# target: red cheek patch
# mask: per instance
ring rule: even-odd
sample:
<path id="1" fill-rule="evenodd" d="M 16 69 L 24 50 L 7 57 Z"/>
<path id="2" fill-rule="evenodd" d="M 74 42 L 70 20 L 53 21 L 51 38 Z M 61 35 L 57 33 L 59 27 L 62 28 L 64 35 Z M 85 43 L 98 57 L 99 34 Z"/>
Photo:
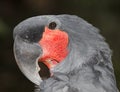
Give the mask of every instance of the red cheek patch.
<path id="1" fill-rule="evenodd" d="M 39 43 L 42 48 L 43 52 L 43 54 L 41 58 L 39 59 L 42 61 L 44 61 L 48 59 L 52 59 L 58 61 L 56 62 L 61 62 L 64 58 L 65 60 L 66 55 L 67 57 L 68 52 L 67 48 L 68 44 L 68 34 L 65 32 L 58 29 L 54 30 L 48 29 L 50 28 L 45 27 L 45 30 L 43 34 L 42 38 Z"/>

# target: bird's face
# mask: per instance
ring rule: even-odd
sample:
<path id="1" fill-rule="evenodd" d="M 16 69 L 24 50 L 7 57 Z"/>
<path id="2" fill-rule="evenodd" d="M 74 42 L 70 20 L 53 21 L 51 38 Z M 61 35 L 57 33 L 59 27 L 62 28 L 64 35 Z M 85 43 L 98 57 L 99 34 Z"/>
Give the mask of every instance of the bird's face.
<path id="1" fill-rule="evenodd" d="M 97 29 L 82 19 L 76 16 L 66 15 L 50 15 L 46 16 L 39 16 L 30 18 L 22 22 L 15 27 L 14 32 L 14 52 L 16 61 L 19 67 L 26 77 L 34 83 L 38 85 L 42 82 L 41 76 L 39 76 L 39 71 L 43 70 L 41 69 L 43 68 L 39 67 L 38 62 L 43 63 L 47 66 L 51 74 L 51 76 L 53 76 L 57 73 L 61 73 L 66 74 L 77 69 L 78 69 L 85 64 L 90 63 L 92 63 L 88 61 L 95 56 L 98 51 L 104 48 L 108 48 L 108 44 L 104 43 L 104 38 L 100 35 L 99 34 L 98 29 Z"/>
<path id="2" fill-rule="evenodd" d="M 29 19 L 24 21 L 17 26 L 16 27 L 14 30 L 14 52 L 16 60 L 17 63 L 22 72 L 24 73 L 26 77 L 36 84 L 39 85 L 42 80 L 38 73 L 40 69 L 39 65 L 38 67 L 38 62 L 42 62 L 43 63 L 47 66 L 49 70 L 52 70 L 56 65 L 64 60 L 68 54 L 68 52 L 69 52 L 67 48 L 68 46 L 68 39 L 69 41 L 68 35 L 65 31 L 60 29 L 60 21 L 56 19 L 52 19 L 52 17 L 48 18 L 50 17 L 44 16 L 46 17 L 38 17 Z"/>

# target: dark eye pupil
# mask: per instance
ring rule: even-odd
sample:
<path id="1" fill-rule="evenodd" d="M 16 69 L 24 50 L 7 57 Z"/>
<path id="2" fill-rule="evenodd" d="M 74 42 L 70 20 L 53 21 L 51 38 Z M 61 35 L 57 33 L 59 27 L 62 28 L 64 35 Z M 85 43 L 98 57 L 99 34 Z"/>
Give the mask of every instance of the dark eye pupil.
<path id="1" fill-rule="evenodd" d="M 51 29 L 55 29 L 57 25 L 55 22 L 51 22 L 49 25 L 50 30 Z"/>

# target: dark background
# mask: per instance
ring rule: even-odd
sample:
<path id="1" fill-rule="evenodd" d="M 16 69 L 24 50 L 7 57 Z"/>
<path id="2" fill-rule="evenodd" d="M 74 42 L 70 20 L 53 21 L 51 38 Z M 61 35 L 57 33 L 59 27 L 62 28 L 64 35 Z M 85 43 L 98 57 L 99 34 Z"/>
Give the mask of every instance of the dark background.
<path id="1" fill-rule="evenodd" d="M 0 0 L 0 92 L 33 92 L 34 88 L 34 84 L 29 81 L 20 71 L 17 66 L 13 55 L 13 36 L 12 38 L 13 29 L 18 23 L 27 18 L 30 17 L 38 15 L 53 14 L 72 14 L 77 15 L 83 18 L 97 27 L 101 30 L 101 34 L 105 37 L 107 42 L 109 43 L 111 48 L 113 51 L 113 61 L 117 83 L 117 84 L 120 90 L 120 42 L 120 0 Z"/>

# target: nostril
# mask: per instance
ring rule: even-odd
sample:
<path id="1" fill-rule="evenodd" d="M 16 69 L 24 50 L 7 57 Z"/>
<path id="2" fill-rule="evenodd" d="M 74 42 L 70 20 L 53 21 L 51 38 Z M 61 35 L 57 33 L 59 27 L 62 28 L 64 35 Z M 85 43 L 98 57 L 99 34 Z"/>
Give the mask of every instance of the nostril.
<path id="1" fill-rule="evenodd" d="M 40 68 L 39 74 L 42 79 L 44 80 L 49 78 L 50 77 L 50 73 L 49 69 L 44 63 L 40 62 L 38 62 L 38 64 Z"/>

